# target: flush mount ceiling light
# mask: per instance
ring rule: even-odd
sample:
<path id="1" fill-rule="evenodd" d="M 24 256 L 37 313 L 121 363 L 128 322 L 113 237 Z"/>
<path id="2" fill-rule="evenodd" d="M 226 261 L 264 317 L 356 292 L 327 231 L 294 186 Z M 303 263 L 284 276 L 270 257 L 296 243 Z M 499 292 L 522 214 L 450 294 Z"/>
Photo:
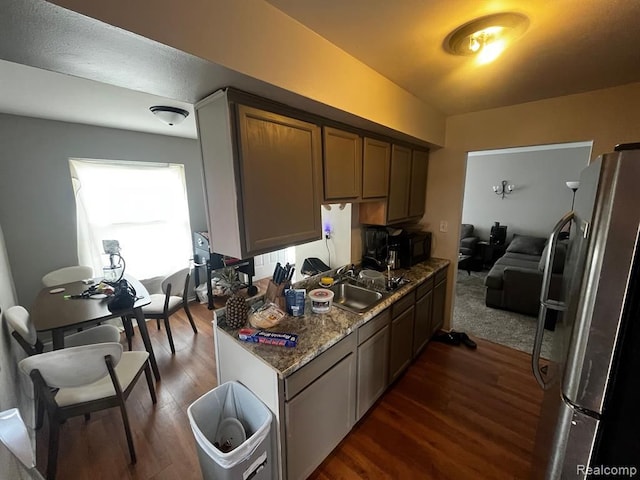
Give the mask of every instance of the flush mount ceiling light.
<path id="1" fill-rule="evenodd" d="M 477 61 L 482 64 L 490 62 L 499 56 L 508 44 L 524 33 L 529 25 L 528 17 L 518 13 L 499 13 L 475 19 L 459 27 L 449 34 L 444 42 L 444 49 L 451 54 L 467 56 L 476 55 Z"/>
<path id="2" fill-rule="evenodd" d="M 150 106 L 150 111 L 155 115 L 162 121 L 167 124 L 171 126 L 176 125 L 182 122 L 189 114 L 189 112 L 183 109 L 175 107 L 165 106 Z"/>

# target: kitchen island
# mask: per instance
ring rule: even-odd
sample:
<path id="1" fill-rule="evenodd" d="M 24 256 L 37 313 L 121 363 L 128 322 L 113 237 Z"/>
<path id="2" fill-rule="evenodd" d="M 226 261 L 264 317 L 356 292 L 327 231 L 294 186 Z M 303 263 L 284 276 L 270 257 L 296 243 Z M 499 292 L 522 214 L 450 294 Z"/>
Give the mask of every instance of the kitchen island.
<path id="1" fill-rule="evenodd" d="M 296 348 L 290 348 L 244 342 L 238 339 L 238 330 L 225 327 L 223 310 L 216 312 L 215 345 L 218 378 L 220 383 L 236 380 L 248 387 L 273 412 L 271 465 L 274 477 L 291 480 L 305 478 L 317 467 L 389 385 L 404 370 L 426 342 L 417 342 L 413 339 L 421 331 L 427 340 L 442 324 L 448 260 L 431 258 L 408 269 L 394 271 L 394 275 L 404 275 L 410 282 L 391 293 L 365 313 L 355 314 L 333 306 L 328 314 L 314 314 L 307 302 L 304 317 L 286 317 L 272 330 L 299 335 Z M 311 279 L 298 286 L 310 290 L 319 279 Z"/>

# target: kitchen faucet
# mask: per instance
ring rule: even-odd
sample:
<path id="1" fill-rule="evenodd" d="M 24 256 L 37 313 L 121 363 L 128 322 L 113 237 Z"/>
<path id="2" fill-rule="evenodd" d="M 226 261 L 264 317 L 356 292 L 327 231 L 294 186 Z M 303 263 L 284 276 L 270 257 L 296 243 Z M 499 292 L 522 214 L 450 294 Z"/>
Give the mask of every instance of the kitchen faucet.
<path id="1" fill-rule="evenodd" d="M 350 277 L 351 278 L 355 278 L 355 265 L 353 264 L 347 264 L 338 268 L 336 271 L 336 276 L 339 278 L 346 276 Z"/>

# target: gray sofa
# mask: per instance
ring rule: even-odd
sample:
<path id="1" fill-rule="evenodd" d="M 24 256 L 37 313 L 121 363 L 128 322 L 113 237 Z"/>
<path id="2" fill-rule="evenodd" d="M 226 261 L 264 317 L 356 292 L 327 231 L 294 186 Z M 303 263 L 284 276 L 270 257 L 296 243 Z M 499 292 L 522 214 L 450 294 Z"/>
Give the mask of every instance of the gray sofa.
<path id="1" fill-rule="evenodd" d="M 508 310 L 532 316 L 538 315 L 546 246 L 546 238 L 515 235 L 504 255 L 497 260 L 485 279 L 486 292 L 485 303 L 490 307 Z M 549 296 L 553 299 L 559 299 L 561 294 L 562 274 L 566 253 L 566 242 L 559 242 L 556 251 L 552 273 Z"/>

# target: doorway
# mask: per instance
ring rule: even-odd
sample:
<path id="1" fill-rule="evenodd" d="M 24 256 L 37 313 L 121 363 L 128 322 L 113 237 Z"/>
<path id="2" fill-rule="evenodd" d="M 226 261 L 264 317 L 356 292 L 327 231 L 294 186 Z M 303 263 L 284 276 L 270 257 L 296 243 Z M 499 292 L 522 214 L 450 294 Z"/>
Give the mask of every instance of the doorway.
<path id="1" fill-rule="evenodd" d="M 592 142 L 575 142 L 570 143 L 470 152 L 467 157 L 462 217 L 462 224 L 473 225 L 473 235 L 477 238 L 474 246 L 472 268 L 458 271 L 456 282 L 452 329 L 526 352 L 531 353 L 537 320 L 534 315 L 518 313 L 502 308 L 491 308 L 486 305 L 486 291 L 485 280 L 495 262 L 507 251 L 514 235 L 541 238 L 546 238 L 558 219 L 571 208 L 573 191 L 566 185 L 567 181 L 579 180 L 580 171 L 588 165 L 591 152 Z M 490 242 L 491 228 L 497 222 L 506 229 L 505 244 L 497 247 Z M 552 334 L 544 336 L 543 356 L 549 356 Z"/>

